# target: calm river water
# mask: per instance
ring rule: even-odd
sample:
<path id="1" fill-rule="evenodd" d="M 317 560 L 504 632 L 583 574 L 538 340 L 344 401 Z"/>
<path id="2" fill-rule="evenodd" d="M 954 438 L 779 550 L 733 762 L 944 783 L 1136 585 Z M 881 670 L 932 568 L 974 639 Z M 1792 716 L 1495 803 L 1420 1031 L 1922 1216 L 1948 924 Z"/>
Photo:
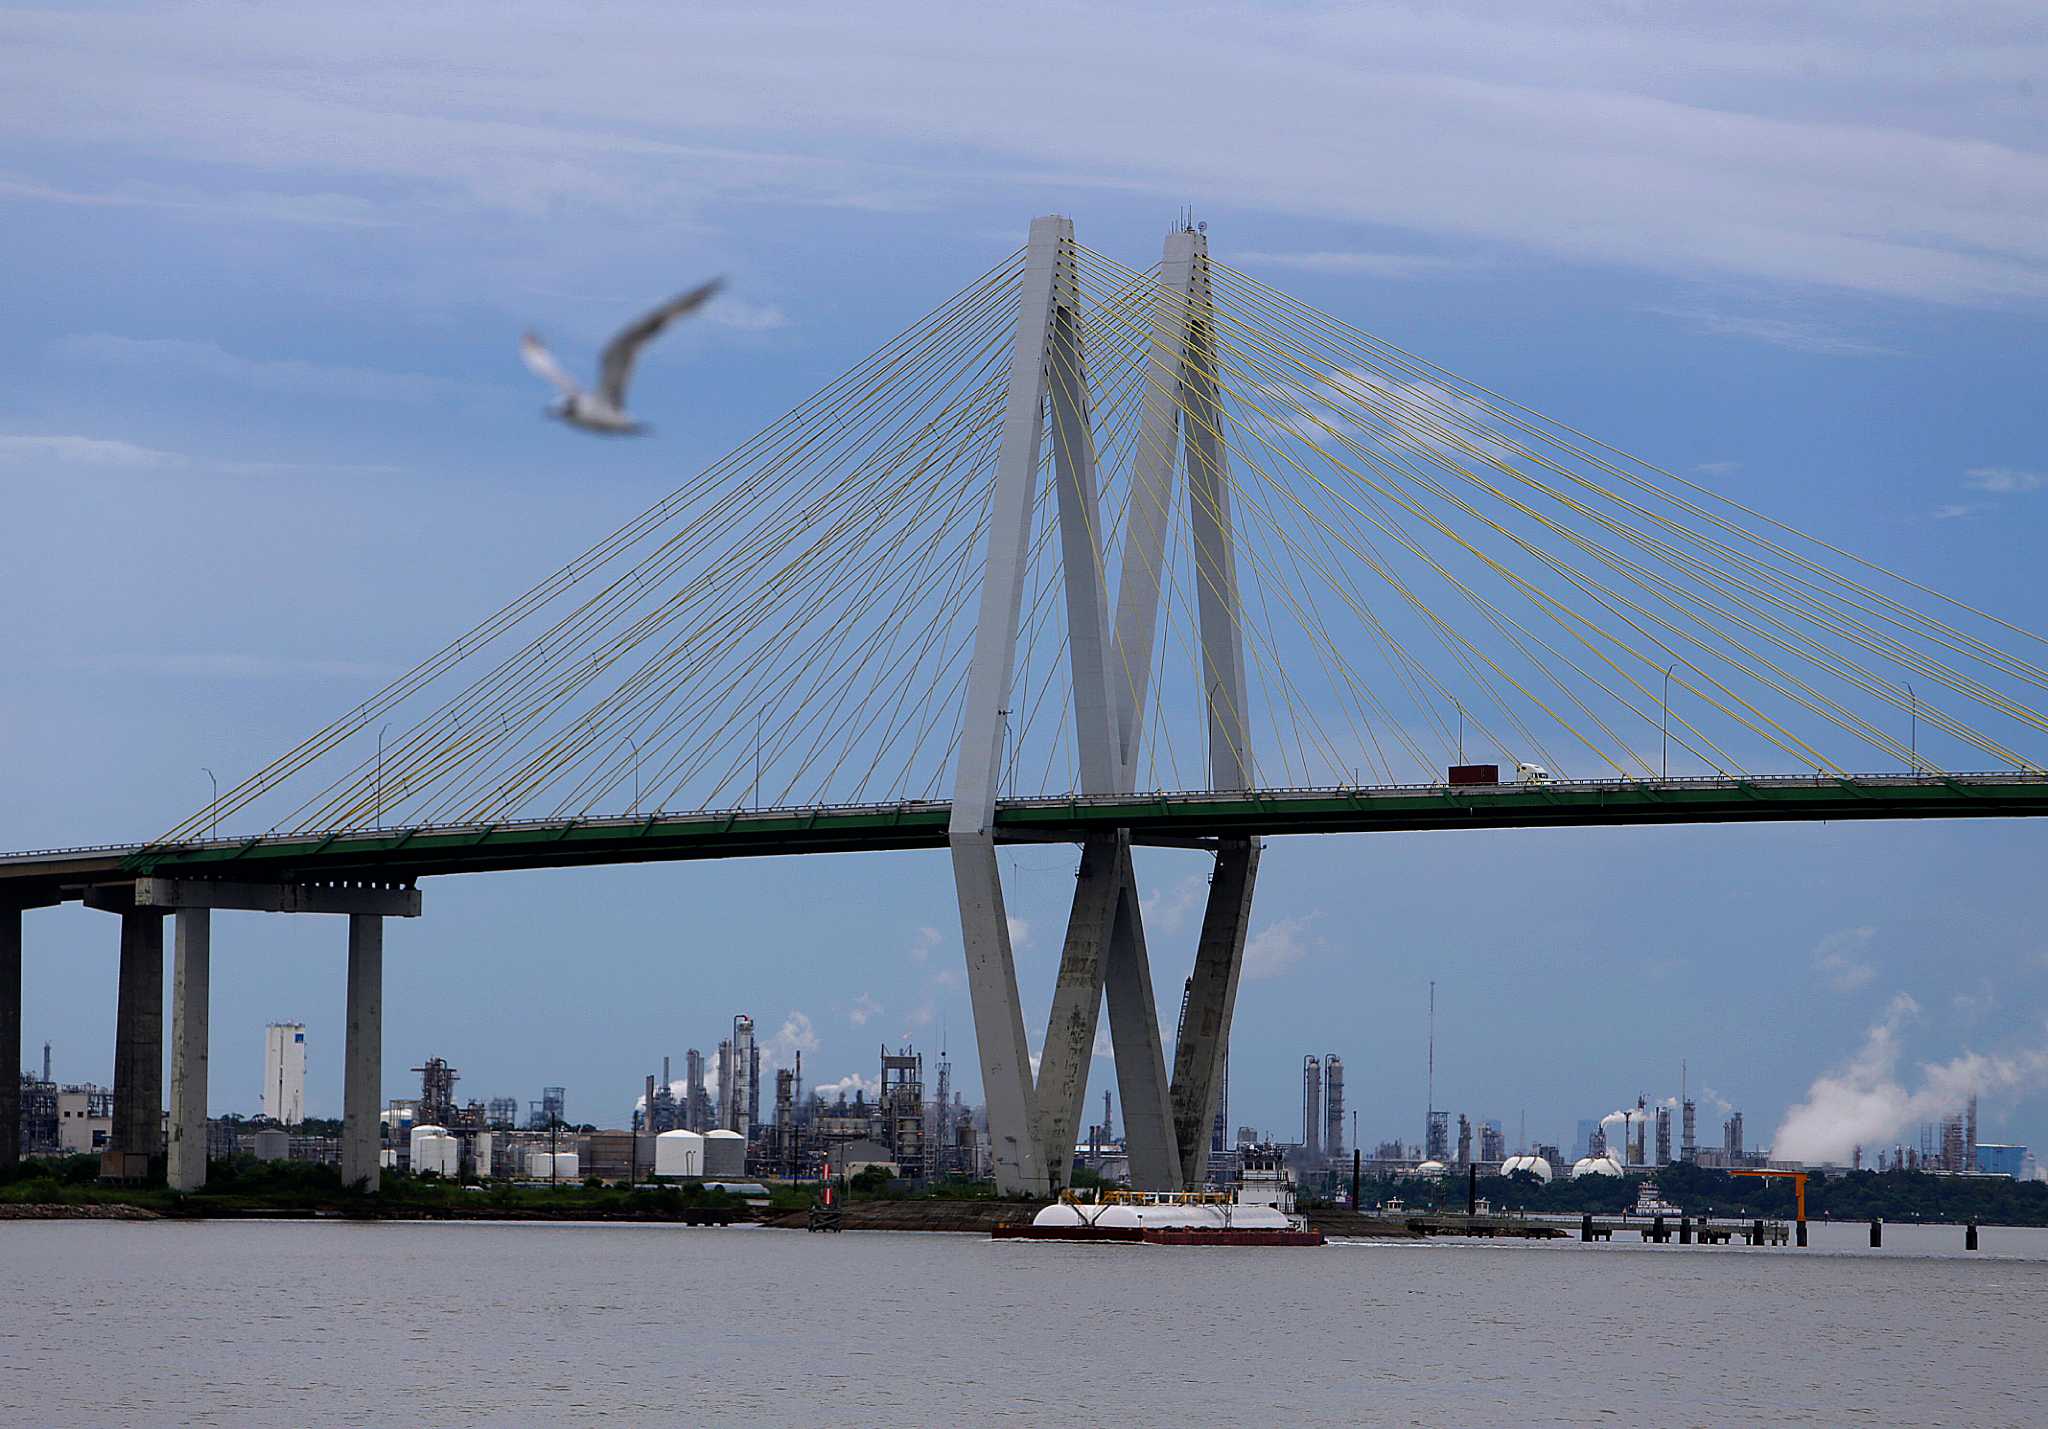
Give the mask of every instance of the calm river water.
<path id="1" fill-rule="evenodd" d="M 1867 1252 L 1863 1226 L 1817 1227 L 1811 1250 L 1459 1243 L 1352 1244 L 1293 1251 L 997 1244 L 971 1236 L 606 1226 L 0 1223 L 0 1424 L 472 1424 L 951 1424 L 995 1421 L 1123 1424 L 1737 1422 L 2015 1424 L 2048 1422 L 2048 1232 L 1986 1228 L 1981 1253 L 1965 1258 L 1960 1229 L 1888 1226 L 1884 1251 Z"/>

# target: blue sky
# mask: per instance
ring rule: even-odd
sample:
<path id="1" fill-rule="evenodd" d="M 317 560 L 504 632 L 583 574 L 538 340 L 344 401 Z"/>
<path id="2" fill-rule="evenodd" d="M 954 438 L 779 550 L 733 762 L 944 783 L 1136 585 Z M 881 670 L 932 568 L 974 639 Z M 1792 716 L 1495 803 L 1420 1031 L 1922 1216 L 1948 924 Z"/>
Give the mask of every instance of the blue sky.
<path id="1" fill-rule="evenodd" d="M 2042 30 L 2027 6 L 1726 6 L 1709 19 L 1587 3 L 1529 16 L 1494 7 L 862 7 L 359 7 L 316 17 L 211 5 L 0 10 L 0 256 L 11 279 L 0 347 L 0 489 L 6 502 L 0 845 L 21 849 L 151 835 L 278 750 L 649 502 L 1018 244 L 1032 214 L 1068 212 L 1088 245 L 1142 266 L 1184 203 L 1207 221 L 1217 255 L 1444 365 L 2034 630 L 2048 629 L 2037 571 L 2048 493 L 2048 430 L 2038 397 L 2048 265 Z M 1233 1119 L 1291 1132 L 1304 1052 L 1342 1054 L 1366 1139 L 1420 1134 L 1425 983 L 1439 981 L 1438 1104 L 1561 1140 L 1577 1118 L 1676 1090 L 1679 1058 L 1762 1139 L 1803 1099 L 1916 1119 L 1963 1075 L 1984 1084 L 1985 1139 L 2048 1138 L 2048 945 L 2029 906 L 2048 829 L 1960 824 L 1322 839 L 1276 843 L 1266 860 L 1233 1057 Z M 576 1114 L 618 1121 L 642 1075 L 747 1009 L 824 1083 L 873 1072 L 880 1040 L 950 1041 L 973 1087 L 950 884 L 937 855 L 509 875 L 428 885 L 428 917 L 391 931 L 387 1088 L 425 1055 L 446 1055 L 480 1097 L 567 1084 Z M 340 925 L 242 916 L 216 924 L 214 1105 L 254 1109 L 264 1020 L 308 1023 L 313 1109 L 339 1111 Z M 652 440 L 598 444 L 547 423 L 512 345 L 532 324 L 578 367 L 637 306 L 720 271 L 731 294 L 650 352 L 635 388 Z M 24 1041 L 54 1040 L 64 1078 L 111 1074 L 114 924 L 74 908 L 29 914 Z M 1074 861 L 1050 848 L 1005 854 L 1033 1041 L 1041 1028 Z M 1163 852 L 1142 860 L 1162 1010 L 1177 1006 L 1200 862 Z"/>

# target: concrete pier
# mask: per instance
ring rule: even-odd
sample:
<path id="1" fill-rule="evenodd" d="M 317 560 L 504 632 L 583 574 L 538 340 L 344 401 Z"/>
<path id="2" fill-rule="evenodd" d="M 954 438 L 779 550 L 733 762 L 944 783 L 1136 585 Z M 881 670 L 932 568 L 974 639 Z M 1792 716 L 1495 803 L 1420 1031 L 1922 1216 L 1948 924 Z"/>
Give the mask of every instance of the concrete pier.
<path id="1" fill-rule="evenodd" d="M 207 1114 L 210 993 L 210 909 L 190 906 L 176 912 L 173 971 L 170 1127 L 167 1160 L 167 1180 L 172 1189 L 190 1191 L 205 1185 L 207 1165 Z"/>
<path id="2" fill-rule="evenodd" d="M 1228 1047 L 1261 848 L 1257 839 L 1222 839 L 1219 844 L 1187 999 L 1185 1027 L 1176 1045 L 1171 1095 L 1177 1148 L 1182 1160 L 1183 1185 L 1200 1186 L 1206 1182 L 1210 1131 L 1221 1082 L 1222 1061 Z"/>
<path id="3" fill-rule="evenodd" d="M 350 914 L 349 919 L 341 1170 L 344 1185 L 374 1192 L 380 1188 L 381 1045 L 383 918 L 373 914 Z"/>
<path id="4" fill-rule="evenodd" d="M 21 1034 L 21 909 L 0 905 L 0 1172 L 12 1170 L 19 1161 Z"/>
<path id="5" fill-rule="evenodd" d="M 163 913 L 147 909 L 121 912 L 120 949 L 112 1124 L 109 1144 L 102 1157 L 101 1176 L 120 1180 L 145 1180 L 152 1174 L 154 1159 L 161 1153 L 163 1114 Z"/>

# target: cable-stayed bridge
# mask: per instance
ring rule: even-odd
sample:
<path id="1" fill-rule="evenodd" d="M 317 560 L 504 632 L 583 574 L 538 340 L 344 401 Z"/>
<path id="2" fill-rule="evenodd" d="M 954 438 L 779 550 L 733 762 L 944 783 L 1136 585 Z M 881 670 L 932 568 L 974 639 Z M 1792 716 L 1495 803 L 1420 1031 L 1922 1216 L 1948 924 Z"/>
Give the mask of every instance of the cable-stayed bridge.
<path id="1" fill-rule="evenodd" d="M 420 877 L 579 864 L 944 847 L 952 861 L 999 1183 L 1010 1191 L 1058 1186 L 1078 1129 L 1096 1023 L 1106 1002 L 1136 1181 L 1160 1189 L 1199 1183 L 1264 838 L 1291 833 L 1794 819 L 2027 816 L 2048 812 L 2039 637 L 1520 406 L 1210 258 L 1201 231 L 1174 231 L 1157 266 L 1135 270 L 1079 244 L 1067 219 L 1042 218 L 1027 243 L 721 460 L 302 742 L 148 843 L 0 857 L 0 1051 L 18 1056 L 20 909 L 76 898 L 123 915 L 113 1174 L 140 1174 L 155 1144 L 160 1095 L 163 915 L 177 912 L 170 1178 L 203 1177 L 208 916 L 212 908 L 335 912 L 351 917 L 344 1176 L 375 1184 L 383 916 L 417 914 Z M 1014 973 L 996 844 L 1069 841 L 1082 850 L 1053 1008 L 1034 1075 Z M 1205 849 L 1216 865 L 1172 1062 L 1161 1037 L 1130 849 L 1148 844 Z"/>

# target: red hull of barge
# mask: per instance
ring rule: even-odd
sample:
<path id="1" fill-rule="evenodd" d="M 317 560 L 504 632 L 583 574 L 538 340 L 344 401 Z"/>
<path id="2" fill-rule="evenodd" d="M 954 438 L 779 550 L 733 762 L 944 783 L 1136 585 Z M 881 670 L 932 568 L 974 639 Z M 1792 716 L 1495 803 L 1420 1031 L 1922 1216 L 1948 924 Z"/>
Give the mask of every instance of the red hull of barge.
<path id="1" fill-rule="evenodd" d="M 1272 1229 L 1095 1227 L 1090 1225 L 1048 1226 L 1022 1224 L 996 1226 L 991 1239 L 1005 1239 L 1181 1245 L 1269 1246 L 1320 1246 L 1326 1243 L 1321 1231 Z"/>

